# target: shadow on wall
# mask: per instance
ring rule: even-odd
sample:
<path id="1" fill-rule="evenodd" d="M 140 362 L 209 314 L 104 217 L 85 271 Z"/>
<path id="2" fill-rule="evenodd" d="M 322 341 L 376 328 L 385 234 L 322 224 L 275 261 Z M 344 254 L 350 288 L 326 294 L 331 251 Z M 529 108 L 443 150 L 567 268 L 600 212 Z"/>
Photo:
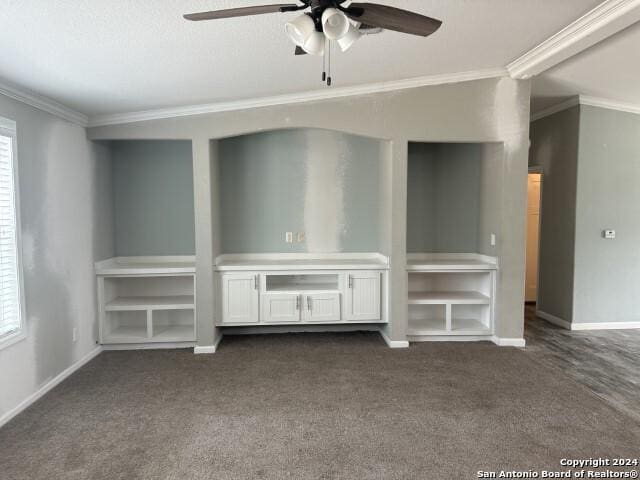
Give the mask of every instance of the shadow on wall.
<path id="1" fill-rule="evenodd" d="M 381 203 L 380 181 L 383 164 L 386 160 L 383 141 L 334 131 L 315 129 L 292 129 L 257 133 L 219 140 L 222 253 L 277 253 L 286 252 L 319 253 L 348 252 L 379 252 Z M 286 243 L 285 232 L 294 232 L 294 243 Z M 304 240 L 298 241 L 298 232 L 304 233 Z"/>

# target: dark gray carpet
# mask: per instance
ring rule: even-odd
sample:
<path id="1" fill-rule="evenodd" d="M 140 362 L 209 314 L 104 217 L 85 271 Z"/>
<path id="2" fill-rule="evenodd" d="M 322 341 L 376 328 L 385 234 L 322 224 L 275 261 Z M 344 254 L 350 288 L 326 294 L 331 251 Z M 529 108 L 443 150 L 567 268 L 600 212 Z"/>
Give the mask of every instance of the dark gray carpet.
<path id="1" fill-rule="evenodd" d="M 0 478 L 5 479 L 284 479 L 472 479 L 477 470 L 547 468 L 557 469 L 560 458 L 619 457 L 639 455 L 640 425 L 577 383 L 518 350 L 486 344 L 417 344 L 406 350 L 389 350 L 375 333 L 281 335 L 225 338 L 217 355 L 196 357 L 189 351 L 104 352 L 0 431 Z"/>

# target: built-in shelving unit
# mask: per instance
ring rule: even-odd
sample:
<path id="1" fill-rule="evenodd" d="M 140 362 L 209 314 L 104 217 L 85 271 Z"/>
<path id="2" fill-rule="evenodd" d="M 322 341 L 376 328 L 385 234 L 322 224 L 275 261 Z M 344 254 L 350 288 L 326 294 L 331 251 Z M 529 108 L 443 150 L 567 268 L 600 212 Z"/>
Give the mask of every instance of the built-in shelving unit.
<path id="1" fill-rule="evenodd" d="M 446 254 L 425 254 L 423 255 L 409 255 L 407 268 L 409 289 L 408 302 L 409 315 L 407 332 L 410 339 L 414 341 L 466 336 L 480 337 L 492 335 L 493 329 L 493 309 L 495 286 L 495 273 L 497 266 L 495 259 L 475 254 L 458 255 Z"/>
<path id="2" fill-rule="evenodd" d="M 155 257 L 146 259 L 142 257 L 110 259 L 96 264 L 100 313 L 100 342 L 104 345 L 137 344 L 172 344 L 181 343 L 190 344 L 195 342 L 195 267 L 193 257 Z"/>

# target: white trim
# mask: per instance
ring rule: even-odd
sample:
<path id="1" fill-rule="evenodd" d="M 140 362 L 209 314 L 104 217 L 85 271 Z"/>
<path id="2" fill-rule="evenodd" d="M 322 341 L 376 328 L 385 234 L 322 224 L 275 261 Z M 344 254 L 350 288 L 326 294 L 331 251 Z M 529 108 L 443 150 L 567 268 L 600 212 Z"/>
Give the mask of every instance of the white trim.
<path id="1" fill-rule="evenodd" d="M 616 101 L 603 98 L 581 95 L 576 96 L 535 113 L 531 114 L 530 121 L 532 122 L 560 112 L 578 105 L 583 105 L 635 114 L 640 114 L 640 105 Z"/>
<path id="2" fill-rule="evenodd" d="M 580 104 L 595 107 L 614 110 L 629 113 L 640 114 L 640 105 L 622 102 L 596 97 L 580 95 L 579 100 Z"/>
<path id="3" fill-rule="evenodd" d="M 599 322 L 595 323 L 571 323 L 571 330 L 575 331 L 590 330 L 619 330 L 636 329 L 640 329 L 640 322 Z"/>
<path id="4" fill-rule="evenodd" d="M 536 308 L 535 314 L 536 316 L 545 320 L 553 324 L 569 330 L 571 330 L 571 322 L 568 321 L 556 316 L 537 309 Z"/>
<path id="5" fill-rule="evenodd" d="M 530 123 L 535 121 L 552 115 L 576 106 L 580 104 L 579 96 L 576 96 L 569 99 L 544 109 L 538 112 L 532 114 L 530 118 Z"/>
<path id="6" fill-rule="evenodd" d="M 388 257 L 378 253 L 268 253 L 256 254 L 253 253 L 249 254 L 223 254 L 218 256 L 215 261 L 216 265 L 222 262 L 249 261 L 292 261 L 309 260 L 313 261 L 318 260 L 371 260 L 386 264 L 390 263 Z"/>
<path id="7" fill-rule="evenodd" d="M 224 102 L 194 105 L 179 107 L 141 111 L 118 114 L 109 114 L 92 116 L 89 120 L 89 127 L 103 126 L 195 115 L 224 112 L 325 100 L 330 100 L 345 97 L 395 91 L 420 87 L 462 82 L 508 76 L 506 68 L 493 68 L 449 74 L 432 75 L 401 80 L 319 90 L 251 99 L 247 99 Z"/>
<path id="8" fill-rule="evenodd" d="M 45 384 L 15 407 L 0 417 L 0 428 L 43 396 L 99 354 L 101 353 L 103 347 L 97 347 L 86 355 Z"/>
<path id="9" fill-rule="evenodd" d="M 494 335 L 491 339 L 495 344 L 501 347 L 514 347 L 523 348 L 526 346 L 526 342 L 524 338 L 507 338 L 499 337 Z"/>
<path id="10" fill-rule="evenodd" d="M 509 64 L 507 68 L 511 77 L 518 79 L 527 79 L 544 71 L 631 25 L 640 19 L 640 0 L 606 0 L 583 16 Z"/>
<path id="11" fill-rule="evenodd" d="M 26 91 L 17 87 L 0 82 L 0 94 L 4 95 L 8 97 L 46 112 L 81 126 L 87 127 L 89 123 L 89 119 L 87 115 L 69 108 L 58 102 L 44 96 L 34 93 Z"/>
<path id="12" fill-rule="evenodd" d="M 409 341 L 407 340 L 401 341 L 395 340 L 391 340 L 386 333 L 382 330 L 379 331 L 379 332 L 381 336 L 387 345 L 389 347 L 393 349 L 408 348 L 409 348 Z"/>
<path id="13" fill-rule="evenodd" d="M 216 341 L 215 341 L 214 345 L 210 346 L 195 346 L 194 349 L 194 354 L 198 355 L 203 354 L 213 354 L 216 352 L 223 337 L 223 334 L 219 334 Z"/>
<path id="14" fill-rule="evenodd" d="M 169 342 L 147 343 L 133 343 L 125 344 L 127 343 L 115 344 L 103 344 L 102 347 L 104 351 L 117 351 L 140 350 L 184 349 L 195 347 L 195 342 L 191 341 L 187 342 Z"/>
<path id="15" fill-rule="evenodd" d="M 493 337 L 490 335 L 407 335 L 409 342 L 472 342 L 493 341 Z"/>

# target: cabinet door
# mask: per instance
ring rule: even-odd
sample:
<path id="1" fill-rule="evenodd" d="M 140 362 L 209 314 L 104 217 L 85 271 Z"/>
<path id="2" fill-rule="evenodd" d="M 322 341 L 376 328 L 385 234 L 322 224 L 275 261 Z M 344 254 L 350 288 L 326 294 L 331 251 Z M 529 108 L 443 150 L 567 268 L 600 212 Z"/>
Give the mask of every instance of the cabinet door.
<path id="1" fill-rule="evenodd" d="M 281 323 L 286 324 L 295 323 L 299 323 L 301 319 L 301 296 L 296 294 L 286 294 L 278 293 L 276 294 L 263 294 L 261 298 L 261 317 L 262 323 Z"/>
<path id="2" fill-rule="evenodd" d="M 304 320 L 307 322 L 339 322 L 341 318 L 340 307 L 340 293 L 332 293 L 322 294 L 318 293 L 305 295 L 303 303 L 304 313 Z"/>
<path id="3" fill-rule="evenodd" d="M 375 271 L 354 271 L 347 273 L 347 277 L 345 311 L 345 319 L 348 321 L 380 321 L 381 317 L 380 313 L 381 309 L 381 272 Z"/>
<path id="4" fill-rule="evenodd" d="M 249 273 L 247 274 L 224 274 L 222 277 L 222 308 L 223 324 L 250 324 L 259 322 L 259 276 L 256 274 Z"/>

